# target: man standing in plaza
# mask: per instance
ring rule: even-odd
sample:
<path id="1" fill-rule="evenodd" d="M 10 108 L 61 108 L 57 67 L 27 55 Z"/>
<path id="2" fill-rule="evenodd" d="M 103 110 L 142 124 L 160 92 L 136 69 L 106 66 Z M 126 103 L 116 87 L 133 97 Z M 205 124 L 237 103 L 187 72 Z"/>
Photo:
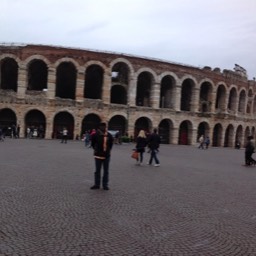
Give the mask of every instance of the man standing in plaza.
<path id="1" fill-rule="evenodd" d="M 157 133 L 157 129 L 155 128 L 153 132 L 149 137 L 148 140 L 148 146 L 150 149 L 151 154 L 150 159 L 148 164 L 151 165 L 154 158 L 155 163 L 154 167 L 159 167 L 160 165 L 159 158 L 158 160 L 157 154 L 160 143 L 160 137 Z"/>
<path id="2" fill-rule="evenodd" d="M 109 190 L 108 184 L 109 180 L 109 166 L 111 150 L 113 145 L 113 138 L 111 134 L 107 131 L 107 127 L 106 123 L 100 123 L 99 127 L 96 133 L 92 136 L 91 141 L 91 145 L 94 150 L 95 166 L 96 170 L 94 174 L 94 185 L 90 188 L 93 189 L 98 189 L 100 188 L 101 180 L 101 171 L 103 165 L 103 172 L 102 185 L 104 190 Z"/>

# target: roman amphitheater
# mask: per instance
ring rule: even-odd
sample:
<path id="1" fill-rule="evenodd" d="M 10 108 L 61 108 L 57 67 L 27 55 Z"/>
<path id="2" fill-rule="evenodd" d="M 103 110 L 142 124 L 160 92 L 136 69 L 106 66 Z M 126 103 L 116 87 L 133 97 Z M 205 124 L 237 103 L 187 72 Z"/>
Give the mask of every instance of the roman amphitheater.
<path id="1" fill-rule="evenodd" d="M 85 131 L 93 129 L 102 121 L 108 122 L 109 129 L 118 131 L 129 136 L 136 136 L 139 130 L 143 129 L 149 132 L 154 128 L 158 128 L 163 143 L 171 144 L 196 145 L 199 136 L 203 134 L 210 137 L 211 145 L 217 147 L 234 147 L 236 141 L 240 141 L 243 145 L 248 135 L 255 135 L 256 99 L 256 84 L 254 80 L 248 80 L 246 70 L 236 64 L 233 70 L 224 70 L 208 67 L 201 68 L 154 59 L 116 53 L 52 46 L 38 45 L 0 44 L 0 127 L 5 130 L 12 126 L 20 126 L 20 137 L 26 137 L 28 127 L 42 131 L 42 137 L 46 139 L 58 138 L 63 127 L 67 127 L 70 139 L 74 139 L 77 135 L 81 136 Z"/>

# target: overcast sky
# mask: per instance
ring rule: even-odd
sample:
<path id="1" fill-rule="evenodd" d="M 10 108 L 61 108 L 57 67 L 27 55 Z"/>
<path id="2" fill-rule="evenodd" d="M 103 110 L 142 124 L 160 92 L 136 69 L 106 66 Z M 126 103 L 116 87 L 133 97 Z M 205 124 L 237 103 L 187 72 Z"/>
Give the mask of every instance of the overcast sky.
<path id="1" fill-rule="evenodd" d="M 201 67 L 207 66 L 233 70 L 234 64 L 238 64 L 247 70 L 249 80 L 256 76 L 256 0 L 71 0 L 0 0 L 0 42 L 30 43 L 35 44 L 57 45 L 71 47 L 115 52 L 155 58 Z"/>

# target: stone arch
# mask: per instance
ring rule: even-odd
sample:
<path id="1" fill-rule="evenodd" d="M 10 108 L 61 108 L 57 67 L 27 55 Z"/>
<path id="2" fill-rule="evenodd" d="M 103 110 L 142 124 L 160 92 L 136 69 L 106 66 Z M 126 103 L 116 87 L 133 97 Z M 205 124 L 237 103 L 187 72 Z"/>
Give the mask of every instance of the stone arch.
<path id="1" fill-rule="evenodd" d="M 74 65 L 72 61 L 61 61 L 57 68 L 56 76 L 57 74 L 56 83 L 56 97 L 58 97 L 68 99 L 75 99 L 76 88 L 77 70 L 76 66 Z"/>
<path id="2" fill-rule="evenodd" d="M 56 113 L 54 117 L 53 124 L 53 131 L 52 138 L 59 139 L 60 139 L 62 135 L 62 131 L 64 127 L 66 127 L 68 131 L 68 139 L 73 139 L 74 137 L 74 116 L 70 113 L 67 111 L 61 111 L 57 113 Z"/>
<path id="3" fill-rule="evenodd" d="M 252 135 L 251 134 L 249 126 L 248 125 L 245 129 L 244 136 L 244 143 L 243 141 L 244 147 L 245 147 L 247 143 L 247 140 L 248 136 Z"/>
<path id="4" fill-rule="evenodd" d="M 174 109 L 175 105 L 175 91 L 176 85 L 175 78 L 169 75 L 165 75 L 167 76 L 162 77 L 160 85 L 160 94 L 159 107 L 162 108 L 169 108 Z"/>
<path id="5" fill-rule="evenodd" d="M 34 55 L 32 55 L 25 59 L 23 62 L 24 65 L 27 66 L 32 62 L 35 60 L 40 60 L 44 62 L 44 64 L 45 62 L 48 68 L 51 64 L 50 62 L 45 56 L 36 54 Z"/>
<path id="6" fill-rule="evenodd" d="M 124 135 L 126 132 L 126 122 L 127 122 L 125 117 L 121 115 L 114 115 L 116 116 L 112 116 L 108 123 L 108 129 L 111 130 L 117 130 L 122 134 L 120 135 Z"/>
<path id="7" fill-rule="evenodd" d="M 77 71 L 78 69 L 79 71 L 80 67 L 79 63 L 72 58 L 67 57 L 63 57 L 65 58 L 62 58 L 56 61 L 53 65 L 54 68 L 56 68 L 62 63 L 72 63 Z"/>
<path id="8" fill-rule="evenodd" d="M 217 88 L 216 97 L 215 105 L 215 109 L 219 111 L 220 112 L 225 111 L 226 107 L 226 96 L 227 90 L 225 85 L 223 84 L 219 84 Z"/>
<path id="9" fill-rule="evenodd" d="M 1 59 L 0 64 L 0 89 L 8 90 L 12 90 L 15 92 L 17 92 L 18 84 L 18 69 L 19 67 L 17 62 L 14 58 L 8 57 L 4 57 L 6 58 Z"/>
<path id="10" fill-rule="evenodd" d="M 227 105 L 228 110 L 234 113 L 236 112 L 236 108 L 237 96 L 238 95 L 237 92 L 237 88 L 233 87 L 231 89 L 230 87 L 228 102 L 228 107 Z"/>
<path id="11" fill-rule="evenodd" d="M 234 140 L 233 142 L 234 134 L 234 126 L 231 124 L 229 124 L 226 129 L 225 132 L 224 143 L 224 147 L 233 147 L 234 145 Z"/>
<path id="12" fill-rule="evenodd" d="M 210 132 L 210 128 L 209 123 L 208 123 L 204 121 L 202 122 L 200 122 L 197 129 L 197 142 L 199 138 L 202 134 L 204 137 L 209 136 Z"/>
<path id="13" fill-rule="evenodd" d="M 84 83 L 84 98 L 97 99 L 102 99 L 103 82 L 104 78 L 104 70 L 101 65 L 96 64 L 92 64 L 89 66 L 87 66 L 86 71 Z"/>
<path id="14" fill-rule="evenodd" d="M 241 146 L 242 141 L 243 137 L 243 127 L 242 125 L 238 125 L 237 130 L 236 128 L 235 141 L 235 145 L 239 144 Z"/>
<path id="15" fill-rule="evenodd" d="M 137 79 L 136 94 L 136 104 L 137 106 L 152 107 L 152 103 L 153 104 L 151 101 L 152 91 L 154 83 L 154 77 L 151 72 L 150 74 L 148 71 L 144 71 L 139 74 Z"/>
<path id="16" fill-rule="evenodd" d="M 134 138 L 136 138 L 140 130 L 144 130 L 147 134 L 148 133 L 151 131 L 152 127 L 152 122 L 149 118 L 144 116 L 145 117 L 141 117 L 136 120 L 134 126 Z"/>
<path id="17" fill-rule="evenodd" d="M 12 137 L 12 126 L 15 125 L 16 127 L 17 123 L 17 117 L 15 111 L 9 108 L 2 108 L 4 109 L 0 109 L 0 128 L 1 128 L 4 135 L 4 136 L 8 136 Z"/>
<path id="18" fill-rule="evenodd" d="M 25 115 L 25 123 L 24 136 L 26 137 L 43 138 L 45 137 L 46 125 L 46 118 L 43 112 L 39 110 L 35 109 L 30 109 Z"/>
<path id="19" fill-rule="evenodd" d="M 134 74 L 134 69 L 132 65 L 127 59 L 122 58 L 118 58 L 111 61 L 110 66 L 112 72 L 121 72 L 121 74 L 123 74 L 122 66 L 125 65 L 127 67 L 128 77 L 128 81 Z M 123 75 L 121 75 L 122 76 L 118 78 L 118 82 L 123 81 Z M 121 66 L 121 67 L 119 66 L 120 64 Z M 128 82 L 125 83 L 128 84 Z"/>
<path id="20" fill-rule="evenodd" d="M 222 142 L 222 136 L 223 128 L 221 124 L 219 123 L 218 123 L 214 126 L 213 131 L 212 146 L 215 147 L 220 147 Z"/>
<path id="21" fill-rule="evenodd" d="M 43 62 L 45 61 L 41 59 L 31 59 L 29 63 L 28 61 L 27 68 L 27 74 L 28 72 L 27 81 L 27 89 L 30 90 L 43 91 L 43 89 L 47 89 L 48 71 L 47 63 Z"/>
<path id="22" fill-rule="evenodd" d="M 1 54 L 0 57 L 0 63 L 3 59 L 8 58 L 15 60 L 18 66 L 20 67 L 21 63 L 22 63 L 19 57 L 13 54 L 7 53 L 5 54 Z"/>
<path id="23" fill-rule="evenodd" d="M 179 129 L 178 144 L 183 145 L 192 145 L 192 135 L 193 129 L 191 121 L 187 120 L 185 120 L 180 123 Z"/>
<path id="24" fill-rule="evenodd" d="M 90 114 L 85 115 L 82 121 L 81 134 L 81 135 L 85 133 L 86 131 L 90 131 L 94 129 L 97 129 L 99 125 L 102 120 L 101 120 L 100 116 L 94 113 L 90 113 Z"/>
<path id="25" fill-rule="evenodd" d="M 212 81 L 210 81 L 206 79 L 204 79 L 200 84 L 199 102 L 199 111 L 202 112 L 211 112 L 211 108 L 213 100 L 213 85 Z"/>
<path id="26" fill-rule="evenodd" d="M 161 144 L 168 144 L 172 143 L 172 138 L 173 122 L 169 119 L 162 119 L 158 126 L 158 132 L 161 139 Z"/>
<path id="27" fill-rule="evenodd" d="M 238 112 L 243 113 L 245 113 L 246 107 L 246 93 L 245 89 L 241 89 L 243 90 L 240 90 L 239 95 L 238 108 Z"/>
<path id="28" fill-rule="evenodd" d="M 188 78 L 184 80 L 183 81 L 181 87 L 181 96 L 180 107 L 181 111 L 191 111 L 192 109 L 192 105 L 194 100 L 195 94 L 195 81 L 189 78 Z"/>

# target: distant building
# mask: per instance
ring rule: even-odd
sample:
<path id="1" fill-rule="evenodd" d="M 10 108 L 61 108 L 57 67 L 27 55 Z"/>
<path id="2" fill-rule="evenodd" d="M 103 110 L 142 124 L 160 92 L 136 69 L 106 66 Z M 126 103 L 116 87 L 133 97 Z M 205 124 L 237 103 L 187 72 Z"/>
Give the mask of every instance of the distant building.
<path id="1" fill-rule="evenodd" d="M 123 134 L 135 137 L 141 128 L 149 132 L 157 126 L 163 143 L 191 145 L 197 143 L 199 135 L 203 134 L 209 136 L 213 146 L 220 146 L 235 147 L 235 141 L 241 141 L 243 146 L 247 135 L 255 135 L 256 93 L 256 81 L 248 81 L 246 72 L 243 68 L 236 64 L 233 71 L 207 67 L 201 68 L 154 59 L 117 53 L 67 48 L 55 46 L 0 44 L 0 128 L 7 129 L 12 125 L 20 124 L 20 137 L 26 137 L 27 128 L 39 130 L 42 137 L 48 139 L 60 137 L 63 126 L 68 128 L 70 139 L 74 139 L 76 134 L 81 135 L 86 131 L 96 128 L 100 121 L 108 121 L 110 130 L 118 130 Z"/>

